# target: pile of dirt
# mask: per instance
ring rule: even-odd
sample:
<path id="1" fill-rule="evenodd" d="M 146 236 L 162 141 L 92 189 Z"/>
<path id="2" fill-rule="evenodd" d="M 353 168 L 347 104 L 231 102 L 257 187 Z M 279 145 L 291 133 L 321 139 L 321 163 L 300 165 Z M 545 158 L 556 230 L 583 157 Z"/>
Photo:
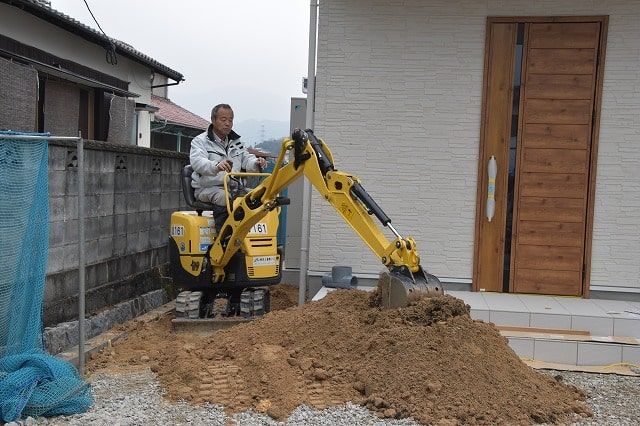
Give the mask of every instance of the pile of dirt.
<path id="1" fill-rule="evenodd" d="M 270 293 L 271 311 L 286 309 L 298 305 L 298 287 L 290 284 L 279 284 L 269 287 Z"/>
<path id="2" fill-rule="evenodd" d="M 207 337 L 171 333 L 169 318 L 138 326 L 122 343 L 101 354 L 88 365 L 91 370 L 124 366 L 147 367 L 156 372 L 170 399 L 183 399 L 196 403 L 208 402 L 222 404 L 231 412 L 253 409 L 282 420 L 301 403 L 321 408 L 351 401 L 375 410 L 381 417 L 394 418 L 412 417 L 423 424 L 529 424 L 533 422 L 562 422 L 574 414 L 589 415 L 582 392 L 531 369 L 519 359 L 493 325 L 473 320 L 468 315 L 469 307 L 459 300 L 448 296 L 416 298 L 404 309 L 383 310 L 375 305 L 375 295 L 355 290 L 333 292 L 320 301 L 271 313 L 258 320 L 221 331 Z"/>

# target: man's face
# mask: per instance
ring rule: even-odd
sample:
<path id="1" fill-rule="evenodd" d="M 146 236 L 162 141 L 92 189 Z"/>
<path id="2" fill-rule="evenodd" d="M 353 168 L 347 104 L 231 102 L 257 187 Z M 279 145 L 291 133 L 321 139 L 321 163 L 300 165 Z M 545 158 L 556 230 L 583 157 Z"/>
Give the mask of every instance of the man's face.
<path id="1" fill-rule="evenodd" d="M 233 110 L 225 108 L 221 108 L 217 111 L 217 115 L 212 123 L 214 132 L 223 139 L 229 134 L 233 126 L 233 117 L 234 119 Z"/>

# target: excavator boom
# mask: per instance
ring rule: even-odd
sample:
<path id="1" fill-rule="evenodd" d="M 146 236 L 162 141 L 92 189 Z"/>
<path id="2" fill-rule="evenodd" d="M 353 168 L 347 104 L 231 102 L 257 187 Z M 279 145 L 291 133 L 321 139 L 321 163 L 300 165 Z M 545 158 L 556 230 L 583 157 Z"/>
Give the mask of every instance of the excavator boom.
<path id="1" fill-rule="evenodd" d="M 408 296 L 414 292 L 443 292 L 439 280 L 434 276 L 426 273 L 420 265 L 420 259 L 414 239 L 410 237 L 403 238 L 393 227 L 390 219 L 366 191 L 356 176 L 335 170 L 332 154 L 327 145 L 309 130 L 305 131 L 297 129 L 290 139 L 284 140 L 273 171 L 255 188 L 245 195 L 234 200 L 229 215 L 212 245 L 209 256 L 213 273 L 213 282 L 224 280 L 224 268 L 238 249 L 249 230 L 270 211 L 289 202 L 278 195 L 285 188 L 301 175 L 305 176 L 324 199 L 331 204 L 346 222 L 389 270 L 381 275 L 379 286 L 382 306 L 387 307 L 398 307 L 407 305 Z M 389 228 L 396 237 L 390 242 L 372 216 L 378 219 L 382 226 Z M 286 153 L 293 153 L 293 161 L 285 163 Z"/>

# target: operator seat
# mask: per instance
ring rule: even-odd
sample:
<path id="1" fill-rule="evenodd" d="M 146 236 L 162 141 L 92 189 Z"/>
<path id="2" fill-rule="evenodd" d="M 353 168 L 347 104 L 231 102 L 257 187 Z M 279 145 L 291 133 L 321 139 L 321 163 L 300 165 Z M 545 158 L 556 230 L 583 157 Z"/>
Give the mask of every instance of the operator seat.
<path id="1" fill-rule="evenodd" d="M 203 211 L 211 211 L 213 214 L 216 228 L 220 228 L 228 216 L 227 210 L 225 206 L 221 206 L 211 203 L 203 202 L 195 198 L 195 189 L 191 186 L 193 169 L 191 165 L 185 165 L 181 172 L 181 181 L 183 193 L 186 203 L 189 207 L 196 211 L 199 216 L 201 216 Z"/>

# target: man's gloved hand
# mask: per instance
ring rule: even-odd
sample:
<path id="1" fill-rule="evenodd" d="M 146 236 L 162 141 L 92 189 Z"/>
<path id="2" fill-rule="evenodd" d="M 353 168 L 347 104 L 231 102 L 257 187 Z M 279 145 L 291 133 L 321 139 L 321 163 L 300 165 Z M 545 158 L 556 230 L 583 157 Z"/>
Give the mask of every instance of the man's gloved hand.
<path id="1" fill-rule="evenodd" d="M 233 164 L 230 160 L 226 159 L 218 163 L 217 167 L 218 171 L 230 172 L 232 169 Z"/>

